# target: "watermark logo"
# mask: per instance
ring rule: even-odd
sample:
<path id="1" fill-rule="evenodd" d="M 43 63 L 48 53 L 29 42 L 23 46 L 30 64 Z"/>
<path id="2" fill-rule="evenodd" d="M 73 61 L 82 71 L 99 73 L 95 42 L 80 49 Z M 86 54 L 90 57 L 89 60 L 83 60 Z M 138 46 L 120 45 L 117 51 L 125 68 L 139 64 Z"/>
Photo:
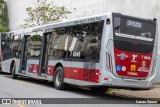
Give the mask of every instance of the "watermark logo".
<path id="1" fill-rule="evenodd" d="M 42 104 L 42 100 L 40 99 L 10 99 L 6 98 L 8 99 L 4 99 L 0 100 L 2 101 L 2 104 Z"/>
<path id="2" fill-rule="evenodd" d="M 11 99 L 2 99 L 2 104 L 12 104 L 11 101 Z"/>

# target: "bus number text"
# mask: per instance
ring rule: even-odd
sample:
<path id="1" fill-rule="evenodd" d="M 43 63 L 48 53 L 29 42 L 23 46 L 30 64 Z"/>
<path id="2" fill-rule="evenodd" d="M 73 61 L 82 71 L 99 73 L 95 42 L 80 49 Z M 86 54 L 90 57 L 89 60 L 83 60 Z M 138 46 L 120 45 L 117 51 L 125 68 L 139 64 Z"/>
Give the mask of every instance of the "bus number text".
<path id="1" fill-rule="evenodd" d="M 76 57 L 80 57 L 81 53 L 79 50 L 79 52 L 73 51 L 72 50 L 70 56 Z"/>

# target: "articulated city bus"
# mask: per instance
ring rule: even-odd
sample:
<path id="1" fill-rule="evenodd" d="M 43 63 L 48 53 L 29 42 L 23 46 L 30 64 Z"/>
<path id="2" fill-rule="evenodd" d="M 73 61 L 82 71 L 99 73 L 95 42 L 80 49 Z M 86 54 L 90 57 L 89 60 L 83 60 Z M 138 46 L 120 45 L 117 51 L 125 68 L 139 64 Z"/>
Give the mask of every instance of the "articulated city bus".
<path id="1" fill-rule="evenodd" d="M 155 19 L 154 20 L 138 18 L 125 15 L 118 13 L 107 13 L 107 14 L 73 20 L 72 20 L 39 26 L 35 28 L 30 28 L 30 30 L 13 31 L 6 34 L 1 35 L 1 53 L 2 71 L 12 73 L 13 80 L 19 76 L 24 76 L 51 81 L 53 81 L 56 89 L 64 89 L 67 84 L 89 87 L 91 90 L 98 89 L 104 89 L 107 87 L 117 87 L 136 88 L 149 89 L 152 85 L 154 81 L 155 74 L 155 70 L 157 51 L 157 23 Z"/>

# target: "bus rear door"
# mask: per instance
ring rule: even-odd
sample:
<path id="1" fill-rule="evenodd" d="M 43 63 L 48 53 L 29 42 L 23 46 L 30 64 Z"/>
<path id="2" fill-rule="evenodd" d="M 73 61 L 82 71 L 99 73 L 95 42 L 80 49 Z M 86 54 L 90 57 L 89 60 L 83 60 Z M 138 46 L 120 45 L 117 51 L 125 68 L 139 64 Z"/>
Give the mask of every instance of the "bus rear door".
<path id="1" fill-rule="evenodd" d="M 41 76 L 45 77 L 47 73 L 48 69 L 48 56 L 49 42 L 49 38 L 51 35 L 51 33 L 44 33 L 43 35 L 41 48 L 40 55 L 39 66 L 39 70 L 38 75 Z"/>
<path id="2" fill-rule="evenodd" d="M 22 42 L 22 48 L 20 60 L 20 67 L 19 65 L 20 69 L 19 67 L 19 73 L 25 73 L 26 69 L 27 61 L 27 49 L 28 37 L 31 35 L 24 35 L 23 42 L 22 40 L 23 44 Z"/>

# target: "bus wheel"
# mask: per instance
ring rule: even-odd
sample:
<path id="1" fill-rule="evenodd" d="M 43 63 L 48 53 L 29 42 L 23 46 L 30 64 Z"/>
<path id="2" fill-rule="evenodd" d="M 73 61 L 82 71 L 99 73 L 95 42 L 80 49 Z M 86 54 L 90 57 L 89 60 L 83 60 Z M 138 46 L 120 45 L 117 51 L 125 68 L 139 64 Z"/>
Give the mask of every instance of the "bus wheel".
<path id="1" fill-rule="evenodd" d="M 11 69 L 12 71 L 12 79 L 17 79 L 17 75 L 15 74 L 16 68 L 16 66 L 15 63 Z"/>
<path id="2" fill-rule="evenodd" d="M 56 68 L 54 75 L 54 85 L 56 89 L 60 90 L 65 89 L 66 84 L 63 82 L 64 78 L 64 72 L 62 67 L 60 66 Z"/>

